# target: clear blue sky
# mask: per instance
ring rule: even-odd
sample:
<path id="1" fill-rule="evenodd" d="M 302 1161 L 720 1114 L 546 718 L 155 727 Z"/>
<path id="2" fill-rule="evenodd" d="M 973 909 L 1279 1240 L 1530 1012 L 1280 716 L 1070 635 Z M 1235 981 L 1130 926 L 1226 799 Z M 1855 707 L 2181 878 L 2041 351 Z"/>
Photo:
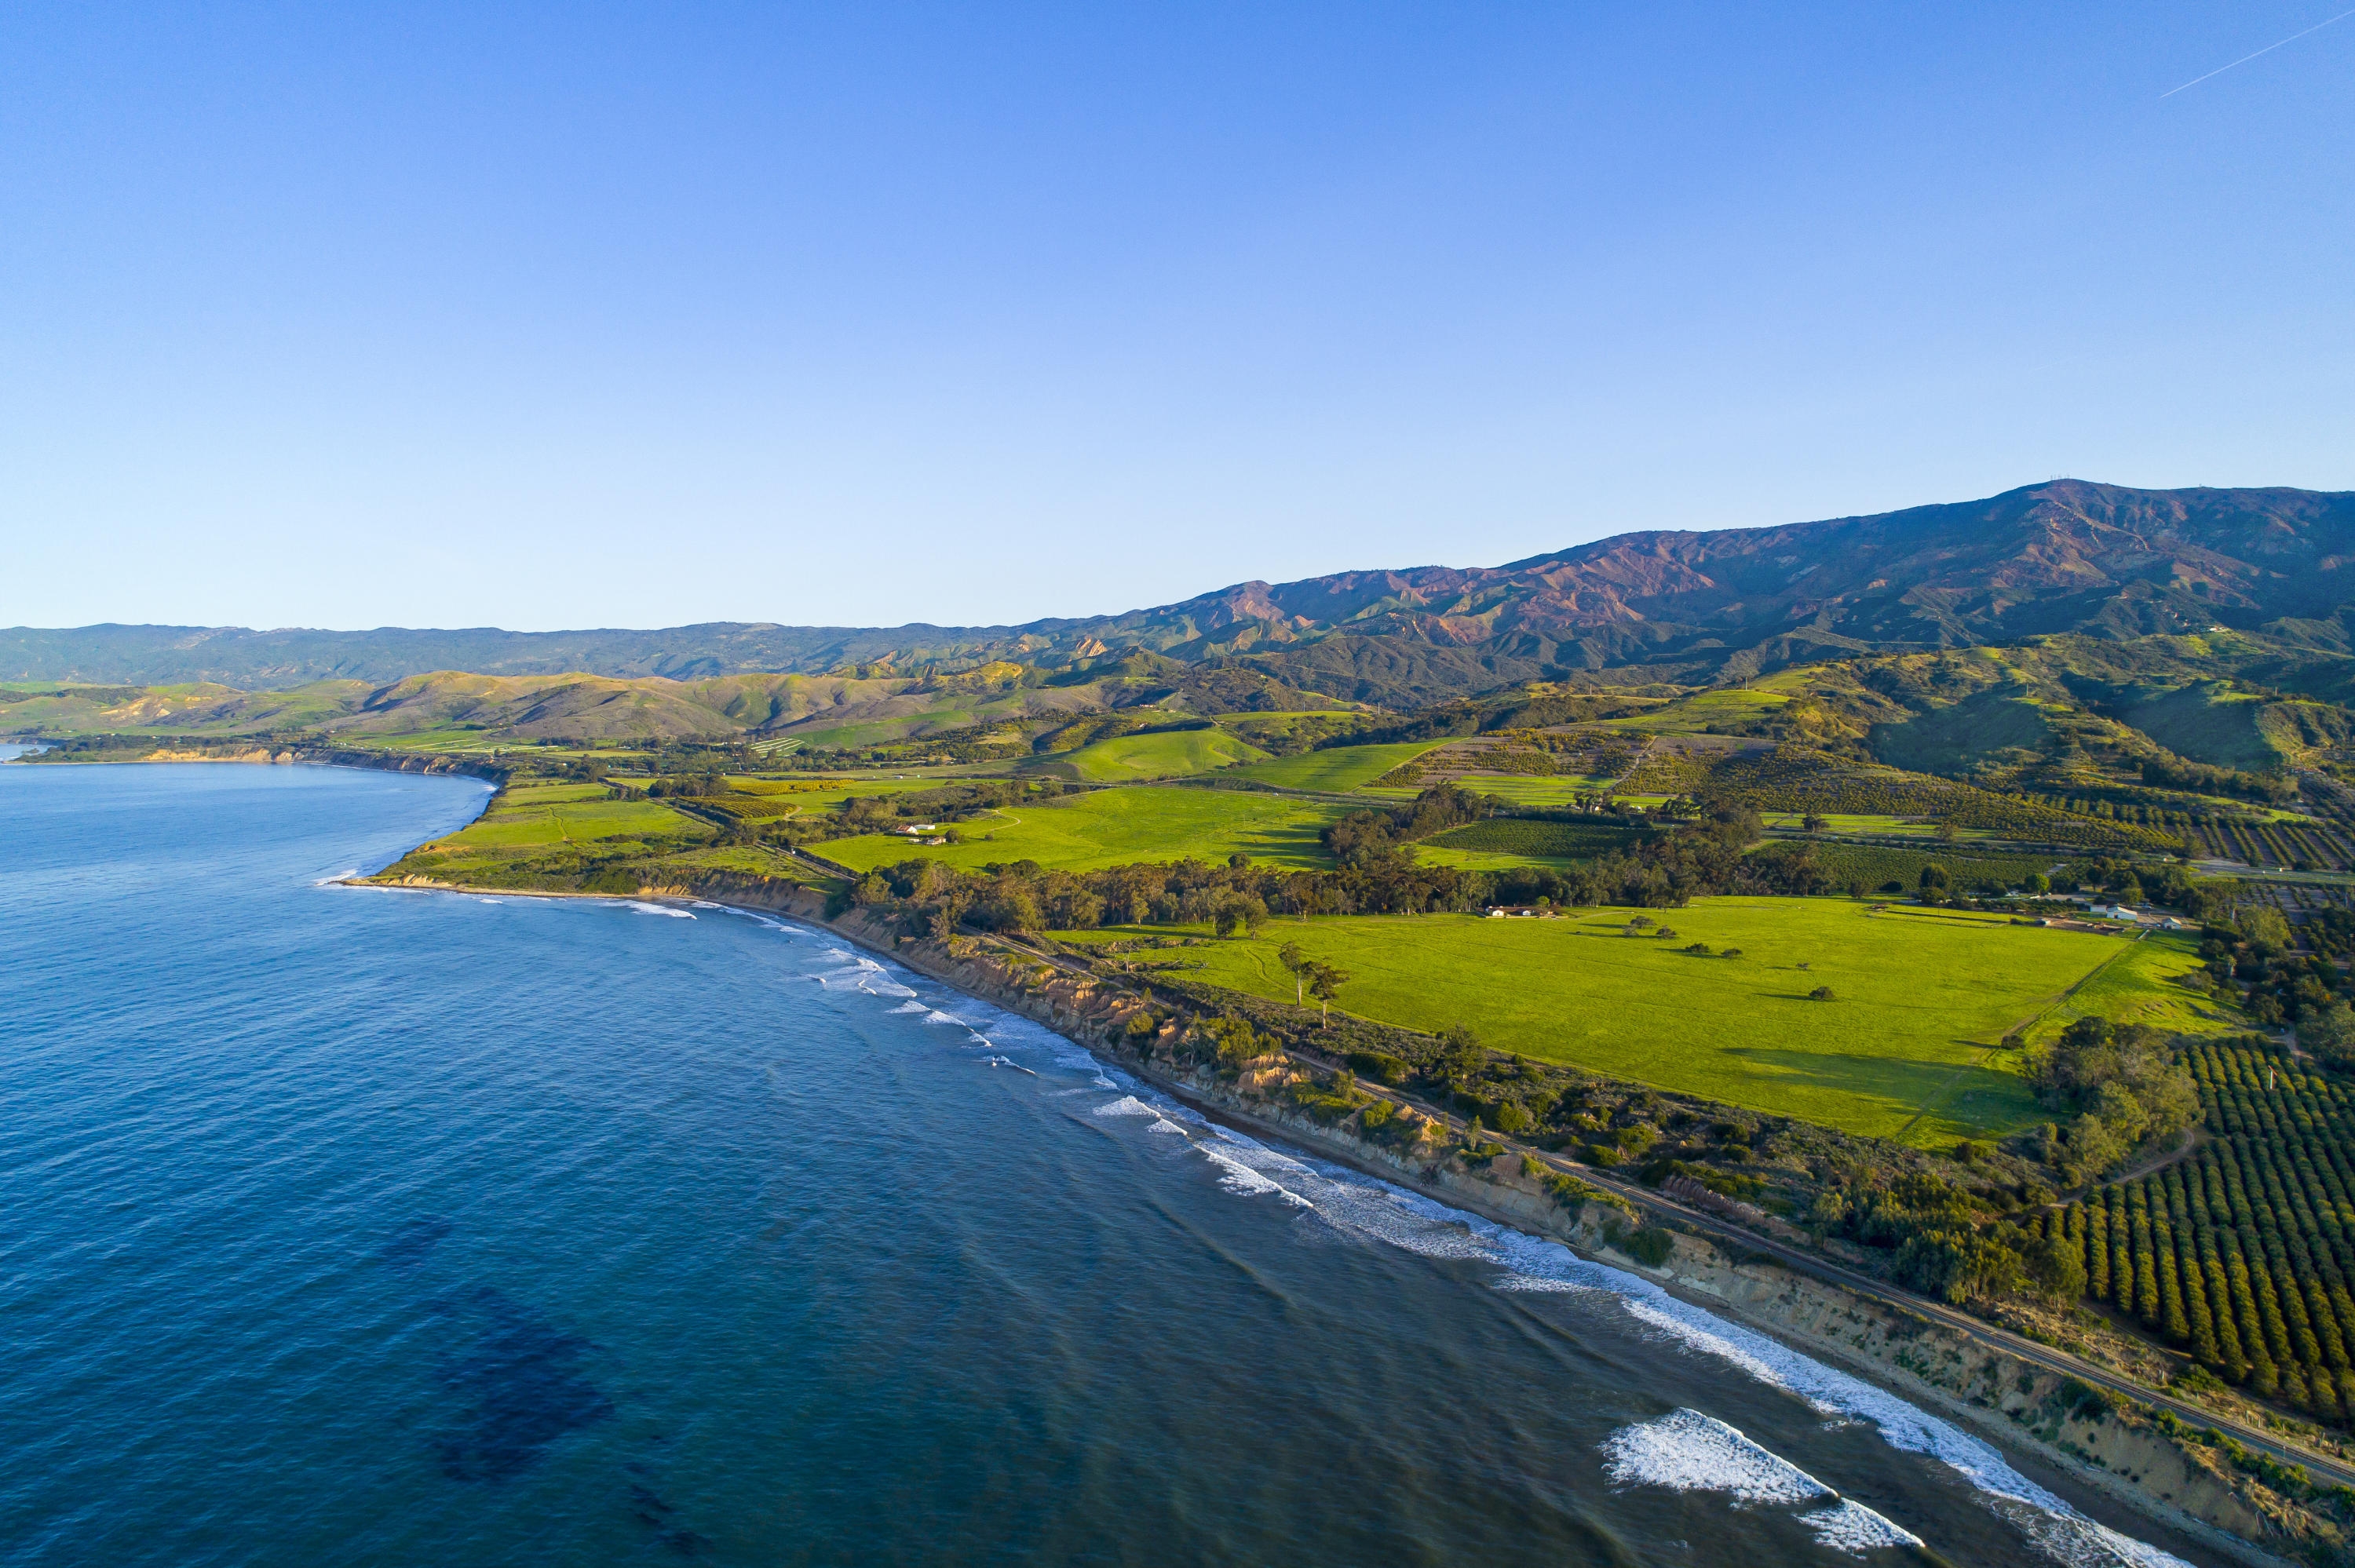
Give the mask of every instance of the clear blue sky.
<path id="1" fill-rule="evenodd" d="M 1236 581 L 1373 566 L 1490 564 L 1636 527 L 1756 524 L 1976 496 L 2063 473 L 2141 485 L 2355 483 L 2355 17 L 2166 98 L 2169 89 L 2332 15 L 2333 4 L 1384 6 L 1346 5 L 15 6 L 0 32 L 0 623 L 655 625 L 719 619 L 864 624 L 1005 621 L 1159 603 Z"/>

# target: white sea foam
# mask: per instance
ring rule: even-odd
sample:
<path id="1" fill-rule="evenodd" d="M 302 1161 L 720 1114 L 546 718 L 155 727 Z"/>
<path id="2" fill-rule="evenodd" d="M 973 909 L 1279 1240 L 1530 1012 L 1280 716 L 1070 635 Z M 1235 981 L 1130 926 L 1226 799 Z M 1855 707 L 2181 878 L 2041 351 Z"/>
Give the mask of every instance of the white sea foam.
<path id="1" fill-rule="evenodd" d="M 1646 1278 L 1579 1257 L 1561 1245 L 1513 1231 L 1396 1188 L 1388 1188 L 1395 1207 L 1444 1224 L 1403 1226 L 1372 1204 L 1337 1205 L 1320 1197 L 1319 1213 L 1421 1253 L 1484 1257 L 1506 1269 L 1499 1288 L 1548 1291 L 1596 1290 L 1617 1298 L 1626 1312 L 1663 1338 L 1733 1365 L 1760 1381 L 1793 1393 L 1825 1414 L 1869 1421 L 1893 1447 L 1934 1457 L 1961 1474 L 1997 1510 L 2018 1523 L 2060 1562 L 2133 1564 L 2139 1568 L 2185 1568 L 2178 1558 L 2093 1520 L 2012 1468 L 1993 1447 L 1868 1383 L 1809 1359 L 1774 1341 L 1674 1298 Z"/>
<path id="2" fill-rule="evenodd" d="M 1830 1508 L 1813 1510 L 1800 1516 L 1800 1521 L 1809 1526 L 1825 1546 L 1859 1557 L 1874 1550 L 1902 1547 L 1924 1548 L 1923 1540 L 1875 1511 L 1845 1498 Z"/>
<path id="3" fill-rule="evenodd" d="M 1293 1189 L 1286 1181 L 1313 1174 L 1305 1165 L 1229 1129 L 1212 1126 L 1213 1138 L 1199 1142 L 1196 1147 L 1221 1171 L 1220 1185 L 1230 1191 L 1248 1195 L 1273 1193 L 1298 1208 L 1315 1210 L 1317 1202 Z"/>
<path id="4" fill-rule="evenodd" d="M 966 1027 L 964 1021 L 943 1011 L 934 1009 L 928 1012 L 925 1020 L 928 1023 L 954 1025 L 960 1027 Z"/>
<path id="5" fill-rule="evenodd" d="M 917 993 L 910 988 L 885 979 L 881 980 L 872 980 L 861 989 L 868 989 L 870 993 L 884 997 L 913 998 Z"/>
<path id="6" fill-rule="evenodd" d="M 891 1015 L 920 1014 L 930 1011 L 924 1003 L 919 1001 L 911 1000 L 889 1011 Z"/>
<path id="7" fill-rule="evenodd" d="M 2179 1558 L 2101 1525 L 2018 1473 L 1988 1445 L 1873 1386 L 1671 1297 L 1647 1278 L 1579 1257 L 1561 1245 L 1513 1231 L 1339 1166 L 1293 1158 L 1222 1127 L 1138 1084 L 1119 1069 L 1098 1066 L 1099 1078 L 1157 1118 L 1152 1130 L 1201 1130 L 1192 1145 L 1218 1168 L 1221 1186 L 1242 1196 L 1275 1195 L 1337 1228 L 1429 1256 L 1484 1259 L 1499 1266 L 1498 1289 L 1605 1294 L 1661 1339 L 1738 1367 L 1758 1380 L 1802 1397 L 1826 1416 L 1869 1421 L 1893 1447 L 1934 1457 L 1962 1475 L 1997 1511 L 2014 1521 L 2054 1560 L 2070 1563 L 2117 1563 L 2137 1568 L 2189 1568 Z M 1835 1499 L 1834 1504 L 1801 1516 L 1827 1545 L 1849 1552 L 1913 1541 L 1902 1529 L 1862 1506 Z M 1021 1066 L 1000 1052 L 1006 1040 L 1069 1048 L 1061 1038 L 1023 1019 L 983 1005 L 998 1043 L 951 1014 L 933 1009 L 926 1021 L 962 1024 L 993 1065 Z M 1810 1485 L 1806 1498 L 1826 1497 L 1831 1489 L 1788 1466 Z M 1770 1462 L 1762 1474 L 1785 1462 L 1759 1448 Z M 828 956 L 848 960 L 853 955 L 832 948 Z M 860 959 L 868 971 L 884 967 Z"/>
<path id="8" fill-rule="evenodd" d="M 687 911 L 634 900 L 627 902 L 626 907 L 639 914 L 693 919 L 697 917 Z"/>
<path id="9" fill-rule="evenodd" d="M 1728 1492 L 1737 1503 L 1798 1503 L 1837 1499 L 1837 1492 L 1804 1470 L 1767 1450 L 1728 1424 L 1689 1408 L 1679 1408 L 1660 1418 L 1620 1429 L 1603 1443 L 1608 1474 L 1617 1484 L 1659 1486 L 1677 1489 Z"/>
<path id="10" fill-rule="evenodd" d="M 1095 1108 L 1093 1114 L 1100 1117 L 1150 1117 L 1159 1118 L 1161 1113 L 1132 1095 L 1128 1095 Z"/>
<path id="11" fill-rule="evenodd" d="M 1815 1477 L 1768 1450 L 1729 1425 L 1686 1407 L 1664 1417 L 1622 1429 L 1604 1441 L 1608 1474 L 1619 1484 L 1727 1492 L 1737 1504 L 1796 1504 L 1829 1501 L 1798 1517 L 1826 1546 L 1858 1556 L 1882 1548 L 1924 1545 L 1921 1539 L 1866 1506 L 1843 1499 Z"/>

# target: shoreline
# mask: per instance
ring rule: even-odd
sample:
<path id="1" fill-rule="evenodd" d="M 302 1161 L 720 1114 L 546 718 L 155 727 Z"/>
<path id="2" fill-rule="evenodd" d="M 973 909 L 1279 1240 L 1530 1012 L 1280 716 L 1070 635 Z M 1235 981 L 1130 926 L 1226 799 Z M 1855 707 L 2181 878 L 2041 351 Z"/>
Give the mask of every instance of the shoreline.
<path id="1" fill-rule="evenodd" d="M 1606 1192 L 1604 1201 L 1677 1225 L 1669 1260 L 1651 1267 L 1613 1247 L 1607 1221 L 1590 1221 L 1595 1202 L 1563 1209 L 1525 1177 L 1412 1163 L 1376 1145 L 1226 1088 L 1199 1071 L 1187 1078 L 1106 1042 L 1106 1025 L 1142 1005 L 1137 998 L 1026 959 L 1052 979 L 1018 980 L 1009 962 L 966 937 L 964 954 L 868 929 L 856 911 L 828 920 L 821 894 L 793 885 L 645 887 L 634 895 L 467 886 L 422 879 L 387 883 L 354 875 L 330 885 L 479 896 L 710 904 L 783 916 L 986 1004 L 1038 1023 L 1212 1122 L 1310 1159 L 1326 1160 L 1510 1231 L 1562 1245 L 1579 1259 L 1637 1278 L 1730 1328 L 1762 1336 L 1788 1352 L 1854 1380 L 1987 1446 L 2025 1481 L 2049 1492 L 2056 1481 L 2118 1513 L 2109 1520 L 2078 1510 L 2105 1529 L 2158 1531 L 2175 1538 L 2170 1550 L 2254 1565 L 2286 1565 L 2320 1544 L 2308 1519 L 2214 1459 L 2147 1425 L 2131 1428 L 2106 1406 L 2062 1416 L 2051 1434 L 2032 1430 L 2025 1415 L 2050 1409 L 2066 1377 L 2017 1358 L 1975 1331 L 1941 1325 L 1905 1307 L 1780 1265 L 1760 1248 L 1695 1230 L 1709 1220 L 1647 1191 L 1631 1200 Z M 1945 1371 L 1943 1383 L 1922 1373 Z"/>
<path id="2" fill-rule="evenodd" d="M 2127 1460 L 2143 1458 L 2143 1479 L 2155 1455 L 2128 1455 L 2135 1443 L 2097 1438 L 2101 1417 L 2076 1426 L 2081 1448 L 2094 1463 L 2032 1437 L 1998 1408 L 1990 1408 L 1824 1332 L 1809 1332 L 1787 1311 L 1764 1311 L 1762 1306 L 1800 1295 L 1828 1295 L 1845 1327 L 1898 1315 L 1880 1301 L 1756 1259 L 1734 1259 L 1709 1239 L 1678 1235 L 1676 1255 L 1657 1270 L 1609 1247 L 1600 1224 L 1564 1224 L 1522 1188 L 1434 1167 L 1437 1181 L 1382 1151 L 1301 1118 L 1282 1118 L 1204 1091 L 1200 1083 L 1167 1074 L 1136 1054 L 1117 1053 L 1068 1012 L 1036 1007 L 1023 991 L 981 984 L 920 948 L 911 951 L 854 927 L 852 918 L 827 920 L 814 896 L 769 908 L 991 1006 L 1038 1023 L 1207 1118 L 1311 1159 L 1321 1159 L 1540 1241 L 1554 1241 L 1581 1260 L 1639 1278 L 1721 1321 L 1767 1337 L 1787 1351 L 1838 1371 L 1988 1445 L 2005 1458 L 2095 1495 L 2138 1528 L 2158 1526 L 2189 1547 L 2264 1568 L 2286 1568 L 2292 1560 L 2122 1478 L 2102 1448 Z M 2264 1510 L 2239 1510 L 2214 1497 L 2211 1508 L 2264 1531 Z M 1904 1340 L 1923 1340 L 1942 1330 L 1914 1316 L 1925 1331 Z M 2004 1381 L 2023 1375 L 2013 1362 L 2001 1368 Z M 1647 1192 L 1644 1203 L 1672 1209 Z"/>

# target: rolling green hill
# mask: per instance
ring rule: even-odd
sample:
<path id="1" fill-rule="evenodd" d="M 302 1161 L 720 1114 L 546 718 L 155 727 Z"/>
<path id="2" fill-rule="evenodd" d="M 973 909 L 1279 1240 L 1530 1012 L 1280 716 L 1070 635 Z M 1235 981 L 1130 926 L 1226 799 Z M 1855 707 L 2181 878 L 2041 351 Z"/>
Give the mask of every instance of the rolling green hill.
<path id="1" fill-rule="evenodd" d="M 1263 759 L 1267 754 L 1233 736 L 1213 728 L 1124 736 L 1093 743 L 1034 765 L 1039 769 L 1085 783 L 1114 783 L 1172 778 L 1203 773 Z"/>

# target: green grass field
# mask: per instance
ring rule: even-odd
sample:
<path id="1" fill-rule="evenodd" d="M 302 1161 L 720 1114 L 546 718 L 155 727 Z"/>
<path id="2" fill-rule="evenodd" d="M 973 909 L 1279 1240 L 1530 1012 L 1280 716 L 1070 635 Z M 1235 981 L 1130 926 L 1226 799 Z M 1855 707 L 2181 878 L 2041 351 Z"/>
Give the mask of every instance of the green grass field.
<path id="1" fill-rule="evenodd" d="M 606 787 L 598 783 L 581 782 L 513 786 L 496 798 L 494 810 L 511 811 L 524 807 L 550 805 L 603 799 L 607 794 Z"/>
<path id="2" fill-rule="evenodd" d="M 1233 775 L 1283 788 L 1324 792 L 1355 791 L 1400 765 L 1437 747 L 1438 741 L 1333 747 L 1233 768 Z"/>
<path id="3" fill-rule="evenodd" d="M 1046 867 L 1079 870 L 1141 862 L 1168 862 L 1189 856 L 1219 863 L 1240 852 L 1261 863 L 1287 866 L 1328 866 L 1317 837 L 1320 828 L 1342 814 L 1339 808 L 1264 793 L 1139 785 L 1090 792 L 1055 802 L 1030 802 L 957 825 L 967 842 L 928 848 L 883 833 L 833 841 L 811 846 L 815 853 L 859 872 L 911 858 L 935 859 L 964 869 L 1028 859 Z"/>
<path id="4" fill-rule="evenodd" d="M 2055 1031 L 2071 1013 L 2057 999 L 2099 968 L 2102 973 L 2073 1000 L 2120 1016 L 2154 1005 L 2179 1009 L 2179 1028 L 2225 1029 L 2222 1018 L 2200 1019 L 2172 1001 L 2164 973 L 2191 960 L 2184 939 L 2151 938 L 2131 947 L 2119 938 L 1978 920 L 1881 916 L 1855 900 L 1725 897 L 1655 914 L 1675 938 L 1628 937 L 1629 910 L 1583 911 L 1564 919 L 1487 919 L 1470 915 L 1273 921 L 1260 936 L 1188 951 L 1206 963 L 1195 978 L 1286 1001 L 1295 989 L 1276 956 L 1286 939 L 1348 972 L 1337 1005 L 1365 1017 L 1426 1031 L 1467 1022 L 1491 1046 L 1856 1131 L 1929 1145 L 2013 1131 L 2044 1118 L 1998 1044 L 2009 1030 L 2042 1014 L 2037 1035 Z M 1738 959 L 1680 951 L 1693 941 L 1742 949 Z M 1838 1000 L 1809 1001 L 1807 991 L 1826 984 Z"/>
<path id="5" fill-rule="evenodd" d="M 2043 1027 L 2057 1030 L 2079 1016 L 2096 1015 L 2117 1021 L 2140 1022 L 2174 1033 L 2197 1033 L 2243 1030 L 2253 1026 L 2226 1013 L 2221 1003 L 2179 984 L 2179 977 L 2202 968 L 2194 935 L 2155 933 L 2119 946 L 2124 949 L 2078 991 L 2058 1006 L 2043 1020 Z"/>
<path id="6" fill-rule="evenodd" d="M 710 829 L 683 816 L 658 801 L 584 799 L 575 796 L 569 800 L 527 801 L 503 797 L 485 816 L 458 833 L 439 841 L 440 847 L 453 851 L 506 850 L 635 836 L 671 837 L 707 835 Z M 512 796 L 549 792 L 544 790 L 517 790 Z"/>
<path id="7" fill-rule="evenodd" d="M 1049 758 L 1035 759 L 1027 767 L 1053 768 L 1085 783 L 1118 783 L 1191 775 L 1265 759 L 1267 753 L 1216 728 L 1126 736 L 1102 741 Z"/>
<path id="8" fill-rule="evenodd" d="M 1415 858 L 1423 863 L 1449 866 L 1464 872 L 1494 872 L 1532 867 L 1546 867 L 1561 872 L 1578 863 L 1570 858 L 1498 850 L 1454 848 L 1424 842 L 1414 846 Z"/>
<path id="9" fill-rule="evenodd" d="M 1822 813 L 1826 832 L 1864 835 L 1910 837 L 1934 840 L 1938 827 L 1933 821 L 1884 814 L 1846 813 Z M 1799 831 L 1805 814 L 1797 811 L 1770 810 L 1759 813 L 1765 827 Z M 1956 842 L 1998 837 L 1991 830 L 1976 828 L 1955 829 Z"/>

